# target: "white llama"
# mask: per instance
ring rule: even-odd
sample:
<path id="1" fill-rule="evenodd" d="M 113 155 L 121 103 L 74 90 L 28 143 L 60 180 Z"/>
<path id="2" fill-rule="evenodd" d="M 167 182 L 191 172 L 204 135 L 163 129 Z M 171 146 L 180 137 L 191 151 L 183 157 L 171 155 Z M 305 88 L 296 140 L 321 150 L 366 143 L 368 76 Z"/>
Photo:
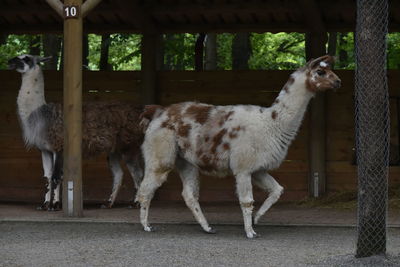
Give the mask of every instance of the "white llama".
<path id="1" fill-rule="evenodd" d="M 45 99 L 43 73 L 38 63 L 51 59 L 28 55 L 22 55 L 9 60 L 9 67 L 16 70 L 22 74 L 22 82 L 17 100 L 18 112 L 25 142 L 28 147 L 36 147 L 41 151 L 44 174 L 46 181 L 46 193 L 44 202 L 39 209 L 46 210 L 56 210 L 60 208 L 60 181 L 62 173 L 63 127 L 62 107 L 60 104 L 46 103 Z M 133 179 L 135 187 L 138 188 L 143 176 L 142 159 L 140 147 L 143 140 L 143 132 L 139 124 L 139 116 L 144 107 L 127 104 L 111 102 L 84 103 L 82 115 L 83 131 L 82 150 L 84 157 L 93 157 L 105 152 L 108 156 L 108 161 L 113 177 L 113 188 L 106 207 L 112 207 L 122 183 L 123 173 L 120 163 L 121 159 L 124 160 Z"/>
<path id="2" fill-rule="evenodd" d="M 305 67 L 301 68 L 292 74 L 272 106 L 268 108 L 250 105 L 216 106 L 191 102 L 175 104 L 155 112 L 148 126 L 142 147 L 145 163 L 145 176 L 136 195 L 136 201 L 141 202 L 140 219 L 145 231 L 152 231 L 148 221 L 148 215 L 150 203 L 155 191 L 167 178 L 168 173 L 173 169 L 177 169 L 183 184 L 182 196 L 198 222 L 206 233 L 211 233 L 215 232 L 209 225 L 201 210 L 198 200 L 199 194 L 199 185 L 198 178 L 199 172 L 210 175 L 217 176 L 235 175 L 237 192 L 244 219 L 244 228 L 248 238 L 252 238 L 257 236 L 252 226 L 253 197 L 252 190 L 252 182 L 262 189 L 268 191 L 269 195 L 255 215 L 254 224 L 277 201 L 284 190 L 268 172 L 279 167 L 286 155 L 289 146 L 296 135 L 310 100 L 317 92 L 340 87 L 341 81 L 332 71 L 330 67 L 333 62 L 333 58 L 327 55 L 308 62 Z"/>

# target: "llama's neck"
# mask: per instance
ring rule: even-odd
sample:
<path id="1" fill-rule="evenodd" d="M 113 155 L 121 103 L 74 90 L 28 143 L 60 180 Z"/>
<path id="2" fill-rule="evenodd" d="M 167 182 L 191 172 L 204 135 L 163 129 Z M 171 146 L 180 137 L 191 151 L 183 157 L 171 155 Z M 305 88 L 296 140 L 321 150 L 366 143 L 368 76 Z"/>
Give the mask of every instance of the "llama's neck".
<path id="1" fill-rule="evenodd" d="M 44 93 L 44 83 L 42 71 L 40 67 L 36 65 L 35 67 L 25 73 L 22 74 L 22 82 L 20 90 L 17 99 L 18 113 L 22 122 L 25 123 L 31 113 L 41 106 L 46 103 Z"/>
<path id="2" fill-rule="evenodd" d="M 292 74 L 290 78 L 281 91 L 271 108 L 273 113 L 272 118 L 278 124 L 282 131 L 295 134 L 300 126 L 301 123 L 307 108 L 307 106 L 310 100 L 314 95 L 314 93 L 309 91 L 306 87 L 306 76 L 304 72 L 300 71 L 297 71 Z"/>

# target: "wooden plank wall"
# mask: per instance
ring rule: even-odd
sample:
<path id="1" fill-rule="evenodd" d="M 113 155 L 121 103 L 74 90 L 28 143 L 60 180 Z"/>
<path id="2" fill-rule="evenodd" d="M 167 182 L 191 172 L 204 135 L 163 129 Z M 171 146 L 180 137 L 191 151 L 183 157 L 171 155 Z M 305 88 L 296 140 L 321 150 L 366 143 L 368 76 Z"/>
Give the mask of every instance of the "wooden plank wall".
<path id="1" fill-rule="evenodd" d="M 291 71 L 208 71 L 204 72 L 186 71 L 158 72 L 158 90 L 157 95 L 159 103 L 166 105 L 177 102 L 193 100 L 215 104 L 254 104 L 266 106 L 270 105 L 287 79 Z M 10 71 L 0 71 L 0 165 L 0 201 L 13 201 L 40 202 L 44 191 L 40 155 L 35 149 L 27 151 L 23 144 L 16 114 L 16 98 L 20 83 L 20 74 Z M 356 168 L 354 164 L 354 130 L 353 71 L 336 71 L 342 80 L 343 86 L 337 93 L 327 92 L 327 191 L 351 190 L 356 187 Z M 84 101 L 118 100 L 135 103 L 139 103 L 140 72 L 84 72 Z M 290 149 L 286 160 L 279 169 L 270 173 L 286 188 L 282 200 L 300 199 L 307 196 L 308 158 L 307 144 L 308 140 L 308 117 L 307 114 L 297 137 Z M 83 178 L 84 200 L 94 202 L 105 201 L 110 193 L 112 181 L 104 156 L 96 159 L 85 160 L 83 166 Z M 201 194 L 201 201 L 237 201 L 232 177 L 223 178 L 202 177 Z M 398 149 L 398 128 L 397 107 L 400 85 L 400 71 L 389 71 L 389 80 L 391 100 L 392 131 L 392 147 Z M 62 100 L 62 72 L 45 71 L 46 98 L 48 102 Z M 174 172 L 165 184 L 161 187 L 156 196 L 157 200 L 180 200 L 181 183 Z M 130 176 L 126 172 L 122 189 L 117 201 L 126 202 L 133 198 L 134 190 Z M 400 168 L 393 165 L 390 169 L 390 185 L 400 184 Z M 266 194 L 256 189 L 255 196 L 256 200 L 264 199 Z"/>

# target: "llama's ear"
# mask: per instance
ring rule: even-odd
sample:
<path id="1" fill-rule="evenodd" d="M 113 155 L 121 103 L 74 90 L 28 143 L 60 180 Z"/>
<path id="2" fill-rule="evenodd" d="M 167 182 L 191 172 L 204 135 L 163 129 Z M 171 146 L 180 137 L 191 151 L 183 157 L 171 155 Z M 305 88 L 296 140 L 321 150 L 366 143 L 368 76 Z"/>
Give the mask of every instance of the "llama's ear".
<path id="1" fill-rule="evenodd" d="M 307 64 L 307 66 L 311 69 L 313 69 L 317 67 L 318 66 L 327 67 L 331 67 L 334 63 L 334 57 L 333 57 L 329 55 L 324 55 L 326 56 L 322 56 L 316 59 L 311 59 Z"/>
<path id="2" fill-rule="evenodd" d="M 37 63 L 50 61 L 52 58 L 52 56 L 46 57 L 38 57 L 40 56 L 36 57 L 36 61 Z"/>

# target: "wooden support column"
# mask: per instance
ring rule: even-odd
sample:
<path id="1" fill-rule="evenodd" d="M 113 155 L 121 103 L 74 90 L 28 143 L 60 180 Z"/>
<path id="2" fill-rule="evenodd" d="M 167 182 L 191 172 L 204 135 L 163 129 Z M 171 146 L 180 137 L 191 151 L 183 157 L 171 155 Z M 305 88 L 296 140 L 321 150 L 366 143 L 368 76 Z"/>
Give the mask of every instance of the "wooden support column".
<path id="1" fill-rule="evenodd" d="M 309 147 L 309 165 L 310 169 L 309 186 L 309 195 L 312 197 L 320 197 L 325 194 L 326 190 L 326 113 L 326 109 L 325 105 L 326 99 L 325 93 L 319 92 L 311 102 L 310 109 Z M 319 57 L 326 54 L 327 33 L 310 32 L 312 33 L 306 33 L 306 56 L 307 60 Z"/>
<path id="2" fill-rule="evenodd" d="M 58 0 L 47 0 L 48 4 L 60 15 L 64 18 L 64 77 L 63 81 L 64 93 L 64 102 L 63 106 L 64 118 L 64 145 L 63 186 L 62 204 L 65 216 L 83 217 L 82 176 L 82 93 L 82 18 L 102 0 L 87 0 L 82 6 L 82 0 L 65 0 L 64 4 Z"/>
<path id="3" fill-rule="evenodd" d="M 156 97 L 157 75 L 157 44 L 159 38 L 157 32 L 144 32 L 142 39 L 142 43 L 141 74 L 141 100 L 142 104 L 155 104 L 157 101 Z"/>
<path id="4" fill-rule="evenodd" d="M 76 7 L 77 17 L 69 18 L 65 16 L 64 25 L 64 106 L 64 162 L 63 185 L 63 206 L 64 214 L 68 216 L 80 217 L 83 216 L 82 179 L 82 153 L 81 149 L 82 137 L 82 26 L 82 21 L 81 10 L 82 0 L 66 0 L 64 3 L 64 8 L 71 7 L 69 12 L 74 14 L 72 7 Z"/>

